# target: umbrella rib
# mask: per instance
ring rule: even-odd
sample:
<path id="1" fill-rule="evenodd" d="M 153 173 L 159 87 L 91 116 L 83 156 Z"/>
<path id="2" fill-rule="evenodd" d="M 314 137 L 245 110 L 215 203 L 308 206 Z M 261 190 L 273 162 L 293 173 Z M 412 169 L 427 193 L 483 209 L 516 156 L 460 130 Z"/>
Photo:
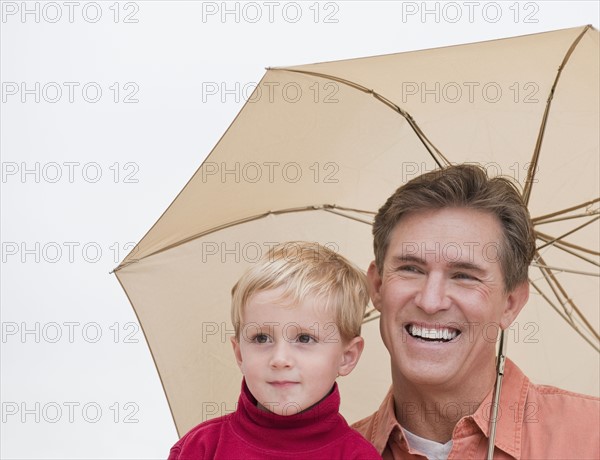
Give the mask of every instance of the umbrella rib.
<path id="1" fill-rule="evenodd" d="M 579 209 L 583 207 L 588 207 L 600 201 L 600 198 L 596 198 L 596 199 L 585 202 L 571 207 L 548 214 L 532 218 L 534 224 L 546 223 L 544 221 L 549 218 L 553 217 L 570 212 L 571 211 Z M 598 214 L 599 210 L 596 210 L 589 213 L 583 214 L 588 215 Z M 574 217 L 579 217 L 584 215 L 573 216 Z"/>
<path id="2" fill-rule="evenodd" d="M 600 273 L 597 273 L 581 271 L 568 269 L 557 267 L 550 266 L 537 263 L 532 263 L 531 266 L 534 267 L 542 268 L 558 272 L 570 273 L 583 275 L 588 276 L 600 277 Z"/>
<path id="3" fill-rule="evenodd" d="M 547 242 L 541 246 L 537 248 L 539 250 L 555 243 L 556 242 L 561 240 L 567 236 L 568 236 L 583 228 L 600 219 L 600 216 L 597 216 L 589 221 L 584 223 L 577 227 L 565 233 L 560 236 L 555 238 L 552 240 Z"/>
<path id="4" fill-rule="evenodd" d="M 542 144 L 552 101 L 554 96 L 557 85 L 563 70 L 570 58 L 575 48 L 579 43 L 586 32 L 592 27 L 588 24 L 573 42 L 567 51 L 557 71 L 554 82 L 550 90 L 546 104 L 532 159 L 528 169 L 523 195 L 524 202 L 528 205 L 532 188 L 534 182 Z"/>
<path id="5" fill-rule="evenodd" d="M 346 211 L 350 211 L 360 213 L 372 215 L 376 215 L 376 212 L 372 211 L 359 209 L 353 208 L 349 208 L 335 205 L 331 205 L 332 207 L 333 208 L 342 210 Z M 329 207 L 326 209 L 330 209 Z"/>
<path id="6" fill-rule="evenodd" d="M 374 313 L 375 314 L 379 312 L 371 305 L 367 310 L 363 316 L 364 319 L 368 319 L 372 317 Z"/>
<path id="7" fill-rule="evenodd" d="M 335 209 L 329 208 L 323 208 L 323 210 L 346 218 L 372 226 L 372 222 L 361 219 L 357 217 L 351 216 L 348 215 L 334 210 Z"/>
<path id="8" fill-rule="evenodd" d="M 450 164 L 450 162 L 432 142 L 428 138 L 418 125 L 412 116 L 407 112 L 391 101 L 375 91 L 352 81 L 331 75 L 315 72 L 284 68 L 270 69 L 268 70 L 280 70 L 304 74 L 327 79 L 346 85 L 365 93 L 370 94 L 376 99 L 404 117 L 437 165 L 441 168 Z M 438 155 L 436 156 L 433 151 Z"/>
<path id="9" fill-rule="evenodd" d="M 598 352 L 600 352 L 600 347 L 591 341 L 591 339 L 582 333 L 577 326 L 568 319 L 553 302 L 549 299 L 547 295 L 543 293 L 539 287 L 530 279 L 530 283 L 534 288 L 547 302 L 559 315 L 566 322 L 571 326 L 573 330 L 583 338 L 588 344 L 592 346 L 592 348 Z"/>
<path id="10" fill-rule="evenodd" d="M 569 215 L 571 216 L 558 217 L 554 219 L 549 219 L 535 222 L 534 225 L 541 225 L 569 220 L 587 217 L 594 215 L 600 214 L 600 211 L 595 211 L 593 212 L 592 212 L 580 214 Z"/>
<path id="11" fill-rule="evenodd" d="M 599 263 L 581 255 L 571 250 L 564 246 L 559 243 L 556 243 L 552 246 L 574 256 L 578 258 L 595 266 L 600 266 L 600 264 Z"/>
<path id="12" fill-rule="evenodd" d="M 590 263 L 600 266 L 597 262 L 593 261 L 582 256 L 578 254 L 573 251 L 568 250 L 567 248 L 576 249 L 582 252 L 597 256 L 600 256 L 600 252 L 585 248 L 575 244 L 564 241 L 556 242 L 552 245 L 565 251 Z M 549 235 L 536 231 L 536 236 L 546 242 L 551 240 L 554 238 Z"/>
<path id="13" fill-rule="evenodd" d="M 571 314 L 565 309 L 565 304 L 549 278 L 550 271 L 540 268 L 540 270 L 543 276 L 563 310 L 565 316 L 565 320 L 570 323 L 574 323 Z M 546 264 L 541 264 L 544 265 Z"/>
<path id="14" fill-rule="evenodd" d="M 380 318 L 380 315 L 376 315 L 370 316 L 365 315 L 364 320 L 363 318 L 362 324 L 365 324 Z"/>
<path id="15" fill-rule="evenodd" d="M 245 223 L 261 219 L 271 215 L 287 214 L 288 213 L 321 210 L 325 210 L 341 216 L 371 225 L 373 223 L 340 213 L 332 210 L 336 208 L 341 209 L 354 210 L 350 208 L 340 208 L 333 204 L 323 204 L 319 205 L 312 205 L 300 207 L 288 208 L 279 210 L 269 211 L 259 214 L 223 224 L 193 235 L 157 250 L 138 259 L 132 259 L 120 265 L 111 272 L 112 273 L 117 271 L 133 263 L 136 263 L 147 258 L 169 250 L 194 240 L 215 232 Z M 356 210 L 358 212 L 368 213 L 370 211 Z"/>
<path id="16" fill-rule="evenodd" d="M 543 268 L 539 268 L 559 301 L 564 307 L 564 303 L 562 302 L 560 297 L 554 288 L 557 288 L 562 296 L 565 300 L 565 302 L 569 304 L 573 310 L 581 319 L 590 332 L 594 335 L 597 340 L 600 340 L 600 335 L 594 328 L 568 295 L 562 286 L 551 271 Z M 537 251 L 537 258 L 541 263 L 543 265 L 547 265 L 541 255 Z M 566 312 L 570 318 L 572 316 L 565 309 L 565 314 Z"/>
<path id="17" fill-rule="evenodd" d="M 397 105 L 375 91 L 371 90 L 371 94 L 378 100 L 391 108 L 405 118 L 417 136 L 421 141 L 433 159 L 441 169 L 443 166 L 433 153 L 429 147 L 433 149 L 445 164 L 446 166 L 450 164 L 449 160 L 442 154 L 428 138 L 418 125 L 412 116 L 406 111 L 402 109 Z"/>

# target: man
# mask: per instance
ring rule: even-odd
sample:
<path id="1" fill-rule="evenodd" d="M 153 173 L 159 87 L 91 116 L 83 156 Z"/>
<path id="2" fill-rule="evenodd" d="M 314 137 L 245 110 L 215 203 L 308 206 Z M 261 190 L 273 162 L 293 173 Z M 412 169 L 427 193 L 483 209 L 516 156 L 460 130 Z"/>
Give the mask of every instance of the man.
<path id="1" fill-rule="evenodd" d="M 391 358 L 392 388 L 376 413 L 354 425 L 381 453 L 384 459 L 482 459 L 487 457 L 489 425 L 496 372 L 495 363 L 496 338 L 500 328 L 507 329 L 529 299 L 528 268 L 534 255 L 535 243 L 531 220 L 516 188 L 505 178 L 489 179 L 483 169 L 472 165 L 458 165 L 425 174 L 399 188 L 378 212 L 373 226 L 375 259 L 367 270 L 373 304 L 380 313 L 380 333 Z M 497 420 L 494 459 L 600 458 L 600 400 L 551 387 L 533 385 L 514 363 L 507 359 Z"/>

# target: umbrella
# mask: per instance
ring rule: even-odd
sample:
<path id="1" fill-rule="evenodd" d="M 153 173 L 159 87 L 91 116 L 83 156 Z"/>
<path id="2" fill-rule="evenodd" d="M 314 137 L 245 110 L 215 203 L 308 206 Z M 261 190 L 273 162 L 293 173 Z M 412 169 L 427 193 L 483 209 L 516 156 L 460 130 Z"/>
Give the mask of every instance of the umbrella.
<path id="1" fill-rule="evenodd" d="M 222 138 L 169 207 L 115 271 L 135 311 L 145 334 L 180 436 L 200 421 L 234 411 L 241 378 L 228 342 L 233 332 L 229 320 L 229 291 L 241 273 L 276 243 L 293 240 L 318 241 L 366 268 L 373 257 L 370 225 L 375 211 L 400 184 L 424 172 L 452 163 L 477 162 L 492 174 L 511 176 L 521 185 L 536 225 L 538 252 L 530 271 L 531 294 L 529 303 L 504 336 L 510 355 L 533 380 L 583 392 L 597 394 L 599 386 L 598 334 L 599 198 L 599 33 L 589 26 L 518 37 L 435 49 L 290 67 L 269 68 Z M 367 347 L 355 372 L 340 381 L 343 414 L 352 422 L 376 410 L 389 386 L 388 355 L 381 342 L 375 312 L 370 311 L 362 328 Z"/>

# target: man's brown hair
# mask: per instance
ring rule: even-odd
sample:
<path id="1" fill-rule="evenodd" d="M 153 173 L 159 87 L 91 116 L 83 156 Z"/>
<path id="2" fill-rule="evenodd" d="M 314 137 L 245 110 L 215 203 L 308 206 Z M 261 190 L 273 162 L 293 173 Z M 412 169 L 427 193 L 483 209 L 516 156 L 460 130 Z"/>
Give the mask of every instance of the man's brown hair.
<path id="1" fill-rule="evenodd" d="M 485 169 L 477 165 L 464 164 L 450 166 L 426 173 L 413 179 L 396 190 L 379 210 L 375 218 L 373 227 L 375 262 L 379 273 L 382 274 L 385 256 L 389 245 L 390 235 L 402 217 L 413 212 L 446 208 L 451 207 L 471 209 L 492 214 L 497 218 L 502 230 L 503 239 L 500 243 L 500 260 L 504 281 L 505 292 L 510 292 L 519 284 L 528 279 L 528 268 L 535 254 L 535 238 L 531 218 L 518 190 L 512 181 L 504 177 L 489 178 Z"/>

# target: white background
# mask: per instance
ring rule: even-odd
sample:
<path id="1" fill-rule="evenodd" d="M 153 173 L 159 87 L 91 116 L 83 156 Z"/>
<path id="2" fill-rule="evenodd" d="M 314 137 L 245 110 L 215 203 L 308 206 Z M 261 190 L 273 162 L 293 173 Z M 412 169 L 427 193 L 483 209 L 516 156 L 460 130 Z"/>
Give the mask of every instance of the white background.
<path id="1" fill-rule="evenodd" d="M 177 436 L 156 371 L 132 309 L 115 276 L 109 274 L 136 241 L 140 239 L 179 192 L 231 122 L 266 67 L 302 64 L 465 43 L 589 24 L 599 27 L 598 2 L 360 2 L 158 2 L 3 2 L 1 24 L 1 231 L 2 249 L 1 302 L 1 458 L 22 459 L 165 458 Z"/>

